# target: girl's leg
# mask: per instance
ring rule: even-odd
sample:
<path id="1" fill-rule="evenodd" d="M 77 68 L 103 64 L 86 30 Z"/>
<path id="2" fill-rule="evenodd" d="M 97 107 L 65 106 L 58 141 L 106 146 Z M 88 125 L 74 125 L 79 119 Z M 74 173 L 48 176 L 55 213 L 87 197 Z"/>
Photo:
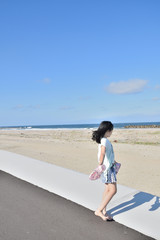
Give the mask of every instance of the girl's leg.
<path id="1" fill-rule="evenodd" d="M 105 185 L 104 193 L 103 191 L 102 202 L 104 200 L 106 195 L 108 194 L 109 188 L 107 182 Z M 106 207 L 104 207 L 104 209 L 102 211 L 103 215 L 107 214 L 106 213 Z"/>
<path id="2" fill-rule="evenodd" d="M 107 216 L 105 217 L 102 212 L 104 208 L 106 208 L 107 205 L 115 194 L 116 194 L 117 190 L 117 185 L 116 183 L 112 183 L 107 185 L 109 186 L 105 188 L 105 193 L 104 191 L 102 201 L 99 207 L 95 212 L 95 215 L 100 216 L 103 220 L 107 220 L 108 218 Z M 107 190 L 108 188 L 108 192 Z M 106 193 L 108 194 L 105 194 Z"/>
<path id="3" fill-rule="evenodd" d="M 107 205 L 115 194 L 116 194 L 117 190 L 117 184 L 115 183 L 109 183 L 108 186 L 108 190 L 107 195 L 104 196 L 104 200 L 103 198 L 102 201 L 98 209 L 100 211 L 102 211 Z"/>
<path id="4" fill-rule="evenodd" d="M 95 211 L 95 215 L 99 216 L 104 220 L 106 221 L 107 219 L 106 215 L 105 217 L 106 212 L 106 208 L 105 206 L 102 212 L 99 212 Z M 104 200 L 106 195 L 108 192 L 108 184 L 105 184 L 105 188 L 102 196 L 102 202 Z"/>

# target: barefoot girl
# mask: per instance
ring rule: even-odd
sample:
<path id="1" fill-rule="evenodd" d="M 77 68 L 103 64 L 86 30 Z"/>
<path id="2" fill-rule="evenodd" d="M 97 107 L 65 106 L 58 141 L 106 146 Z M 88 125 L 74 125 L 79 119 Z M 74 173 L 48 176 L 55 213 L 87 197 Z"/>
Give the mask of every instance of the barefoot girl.
<path id="1" fill-rule="evenodd" d="M 101 178 L 102 182 L 105 183 L 105 188 L 100 206 L 99 206 L 95 212 L 95 215 L 100 217 L 105 221 L 112 221 L 113 219 L 107 214 L 106 209 L 107 204 L 108 204 L 117 191 L 117 187 L 116 183 L 117 179 L 116 178 L 116 174 L 114 166 L 115 162 L 113 149 L 112 145 L 108 139 L 111 135 L 113 130 L 113 124 L 109 121 L 102 121 L 100 125 L 98 129 L 99 130 L 94 131 L 92 136 L 92 140 L 96 141 L 99 144 L 98 149 L 98 157 L 99 165 L 105 164 L 104 165 L 106 166 L 106 170 L 102 173 Z"/>

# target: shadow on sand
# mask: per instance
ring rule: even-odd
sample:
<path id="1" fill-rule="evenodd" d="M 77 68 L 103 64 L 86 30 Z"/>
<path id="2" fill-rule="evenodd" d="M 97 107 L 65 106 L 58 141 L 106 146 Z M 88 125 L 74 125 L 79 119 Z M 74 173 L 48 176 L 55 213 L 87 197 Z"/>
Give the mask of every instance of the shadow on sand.
<path id="1" fill-rule="evenodd" d="M 128 211 L 141 205 L 147 202 L 149 202 L 153 199 L 156 198 L 154 203 L 149 207 L 151 208 L 147 210 L 149 211 L 153 211 L 157 210 L 160 206 L 160 197 L 152 195 L 152 194 L 147 193 L 143 192 L 138 192 L 140 193 L 136 193 L 131 200 L 130 200 L 118 205 L 115 207 L 107 211 L 109 215 L 110 213 L 113 217 L 124 212 Z"/>

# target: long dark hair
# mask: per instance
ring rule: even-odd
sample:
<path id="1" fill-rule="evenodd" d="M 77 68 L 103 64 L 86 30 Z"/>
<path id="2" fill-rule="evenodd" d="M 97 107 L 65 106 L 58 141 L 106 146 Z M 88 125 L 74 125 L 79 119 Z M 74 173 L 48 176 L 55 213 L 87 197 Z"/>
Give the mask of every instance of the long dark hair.
<path id="1" fill-rule="evenodd" d="M 101 138 L 103 138 L 107 130 L 108 131 L 112 131 L 114 127 L 112 123 L 109 121 L 103 121 L 103 123 L 102 121 L 100 125 L 98 129 L 99 130 L 93 131 L 92 136 L 92 140 L 97 142 L 98 143 L 102 142 L 101 141 Z"/>

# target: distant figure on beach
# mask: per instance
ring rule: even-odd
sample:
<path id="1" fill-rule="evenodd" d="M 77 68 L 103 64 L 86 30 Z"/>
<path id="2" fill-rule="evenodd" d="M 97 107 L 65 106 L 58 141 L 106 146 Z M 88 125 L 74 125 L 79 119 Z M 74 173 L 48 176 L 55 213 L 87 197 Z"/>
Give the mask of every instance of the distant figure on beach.
<path id="1" fill-rule="evenodd" d="M 102 197 L 102 201 L 100 205 L 95 212 L 95 215 L 100 217 L 105 221 L 112 221 L 113 219 L 112 217 L 107 214 L 106 209 L 107 205 L 115 194 L 116 194 L 117 190 L 117 184 L 116 173 L 114 165 L 115 165 L 114 153 L 112 145 L 108 139 L 111 135 L 113 131 L 113 124 L 109 121 L 102 121 L 100 125 L 98 129 L 99 130 L 93 131 L 92 138 L 92 140 L 97 142 L 99 144 L 98 147 L 98 159 L 99 165 L 105 165 L 106 168 L 104 172 L 102 173 L 101 178 L 102 182 L 106 185 L 105 186 L 104 192 Z"/>

